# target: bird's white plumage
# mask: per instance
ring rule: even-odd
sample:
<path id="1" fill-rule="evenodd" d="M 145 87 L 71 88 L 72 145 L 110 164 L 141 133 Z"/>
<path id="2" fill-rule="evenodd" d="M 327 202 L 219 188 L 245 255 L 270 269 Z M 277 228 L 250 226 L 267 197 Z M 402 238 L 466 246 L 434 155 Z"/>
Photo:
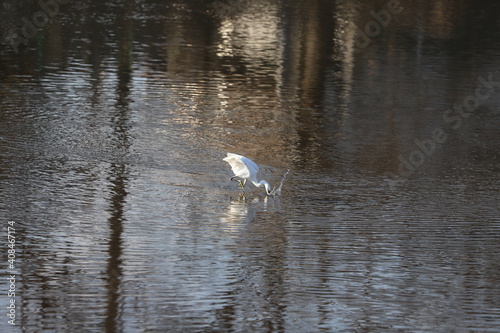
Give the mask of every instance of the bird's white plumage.
<path id="1" fill-rule="evenodd" d="M 251 181 L 255 186 L 259 187 L 263 185 L 269 195 L 271 193 L 270 186 L 265 180 L 257 181 L 257 174 L 259 170 L 258 165 L 248 158 L 244 156 L 232 153 L 227 153 L 227 156 L 223 160 L 229 163 L 233 172 L 235 176 L 243 179 Z"/>
<path id="2" fill-rule="evenodd" d="M 236 154 L 232 153 L 227 153 L 227 157 L 223 159 L 225 161 L 229 163 L 233 172 L 235 176 L 255 182 L 257 182 L 256 176 L 260 168 L 251 160 L 241 155 Z"/>

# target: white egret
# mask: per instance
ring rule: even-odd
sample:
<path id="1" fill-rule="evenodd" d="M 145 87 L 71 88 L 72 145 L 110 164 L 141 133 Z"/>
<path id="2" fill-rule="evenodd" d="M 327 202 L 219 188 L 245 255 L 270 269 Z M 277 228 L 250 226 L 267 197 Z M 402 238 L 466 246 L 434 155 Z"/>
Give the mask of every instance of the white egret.
<path id="1" fill-rule="evenodd" d="M 268 182 L 264 180 L 258 181 L 257 178 L 257 174 L 260 168 L 253 161 L 248 158 L 241 155 L 231 153 L 227 153 L 227 156 L 223 160 L 229 163 L 233 172 L 236 176 L 231 177 L 231 181 L 235 178 L 240 178 L 244 181 L 238 180 L 243 191 L 245 185 L 248 179 L 252 183 L 257 187 L 264 186 L 266 191 L 267 195 L 271 195 L 271 188 Z"/>

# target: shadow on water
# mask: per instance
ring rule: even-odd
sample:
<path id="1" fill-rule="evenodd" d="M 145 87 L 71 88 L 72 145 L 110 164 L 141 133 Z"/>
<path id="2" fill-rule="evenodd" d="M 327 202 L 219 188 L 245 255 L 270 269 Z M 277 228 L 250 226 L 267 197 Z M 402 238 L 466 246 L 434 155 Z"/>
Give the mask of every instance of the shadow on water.
<path id="1" fill-rule="evenodd" d="M 107 269 L 108 293 L 105 327 L 107 332 L 116 332 L 124 330 L 119 324 L 120 315 L 119 310 L 120 306 L 119 302 L 121 281 L 123 277 L 123 268 L 121 267 L 123 246 L 123 224 L 125 220 L 125 207 L 127 194 L 128 176 L 127 166 L 123 164 L 113 164 L 109 168 L 110 197 L 109 220 L 110 233 L 109 240 L 109 257 Z M 132 21 L 124 19 L 121 23 L 123 29 L 119 37 L 118 70 L 118 76 L 116 93 L 118 97 L 115 106 L 115 115 L 111 116 L 112 122 L 113 134 L 118 149 L 127 151 L 131 144 L 129 130 L 130 115 L 129 114 L 130 94 L 133 72 L 132 46 L 134 25 Z M 128 1 L 123 10 L 122 18 L 126 17 L 133 12 L 133 1 Z"/>
<path id="2" fill-rule="evenodd" d="M 109 245 L 109 255 L 107 273 L 108 304 L 107 306 L 105 326 L 107 332 L 118 332 L 117 321 L 119 317 L 119 298 L 120 284 L 123 274 L 121 266 L 121 257 L 123 248 L 122 244 L 124 215 L 124 206 L 127 193 L 126 189 L 127 181 L 127 174 L 125 165 L 112 165 L 110 169 L 110 183 L 112 184 L 111 191 L 112 195 L 110 199 L 111 207 L 109 208 L 110 212 L 109 223 L 110 228 Z"/>

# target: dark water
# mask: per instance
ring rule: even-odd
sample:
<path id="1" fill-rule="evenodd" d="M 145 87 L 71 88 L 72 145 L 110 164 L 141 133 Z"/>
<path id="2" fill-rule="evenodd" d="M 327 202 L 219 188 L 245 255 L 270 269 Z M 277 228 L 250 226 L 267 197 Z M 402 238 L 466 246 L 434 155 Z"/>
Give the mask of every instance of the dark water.
<path id="1" fill-rule="evenodd" d="M 496 332 L 500 326 L 500 151 L 500 5 L 495 1 L 238 1 L 51 1 L 2 1 L 0 80 L 0 214 L 4 276 L 15 275 L 15 296 L 8 296 L 13 284 L 2 283 L 0 332 Z M 223 158 L 228 151 L 246 155 L 261 165 L 261 176 L 276 187 L 288 171 L 281 196 L 266 197 L 263 190 L 249 187 L 243 199 Z M 15 260 L 9 268 L 8 226 L 15 227 Z M 9 325 L 9 303 L 15 300 L 15 326 Z"/>

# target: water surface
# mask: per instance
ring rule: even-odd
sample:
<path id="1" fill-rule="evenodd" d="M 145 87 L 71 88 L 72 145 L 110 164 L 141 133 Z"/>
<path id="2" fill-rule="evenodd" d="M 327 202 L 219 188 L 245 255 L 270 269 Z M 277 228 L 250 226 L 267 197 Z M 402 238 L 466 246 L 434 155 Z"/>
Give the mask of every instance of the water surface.
<path id="1" fill-rule="evenodd" d="M 401 9 L 363 45 L 362 33 L 390 4 L 385 1 L 138 1 L 83 1 L 61 4 L 50 21 L 32 21 L 43 9 L 36 3 L 7 1 L 3 6 L 0 93 L 0 222 L 16 222 L 16 327 L 2 314 L 1 331 L 31 332 L 495 332 L 500 326 L 499 203 L 500 83 L 499 5 L 494 1 L 449 3 L 444 1 L 400 2 Z M 243 198 L 224 158 L 227 151 L 247 155 L 261 166 L 260 176 L 276 187 L 288 170 L 281 195 L 266 197 L 263 189 L 248 188 Z M 6 36 L 23 33 L 23 17 L 42 26 L 16 50 Z M 10 300 L 4 283 L 0 304 L 5 310 Z"/>

